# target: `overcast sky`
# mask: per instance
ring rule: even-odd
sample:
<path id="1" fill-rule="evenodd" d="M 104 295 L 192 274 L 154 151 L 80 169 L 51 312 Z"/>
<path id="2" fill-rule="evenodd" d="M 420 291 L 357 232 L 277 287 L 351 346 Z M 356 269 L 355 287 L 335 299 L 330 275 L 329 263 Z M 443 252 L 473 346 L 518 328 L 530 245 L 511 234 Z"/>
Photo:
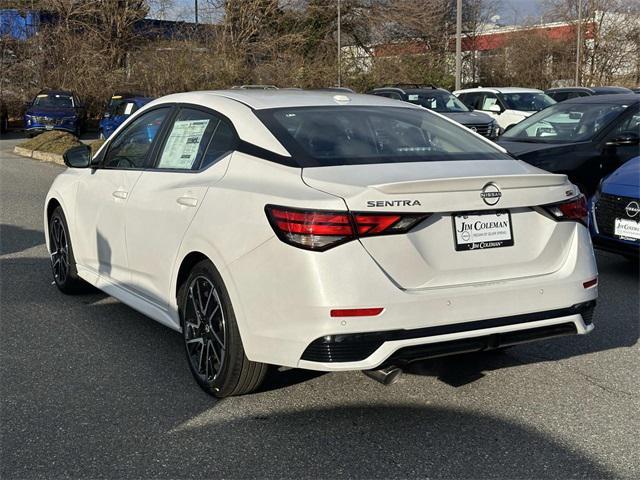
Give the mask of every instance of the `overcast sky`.
<path id="1" fill-rule="evenodd" d="M 521 23 L 529 19 L 535 19 L 537 22 L 541 12 L 538 0 L 502 0 L 497 13 L 500 17 L 500 23 L 509 24 L 516 24 Z M 194 0 L 174 0 L 172 8 L 166 12 L 166 19 L 175 20 L 194 21 Z M 209 22 L 213 21 L 220 16 L 219 12 L 213 11 L 207 7 L 207 2 L 204 0 L 199 0 L 199 13 L 200 21 L 205 22 Z M 158 12 L 152 12 L 152 16 L 159 17 Z"/>

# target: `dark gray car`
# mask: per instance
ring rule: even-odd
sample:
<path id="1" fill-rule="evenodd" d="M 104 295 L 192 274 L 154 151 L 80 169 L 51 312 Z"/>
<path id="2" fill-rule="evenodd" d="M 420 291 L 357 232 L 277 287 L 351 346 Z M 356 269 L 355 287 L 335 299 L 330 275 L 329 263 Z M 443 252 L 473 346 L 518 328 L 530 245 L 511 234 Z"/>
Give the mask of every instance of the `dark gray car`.
<path id="1" fill-rule="evenodd" d="M 447 90 L 432 86 L 416 85 L 396 85 L 373 89 L 367 93 L 375 95 L 404 101 L 415 104 L 439 113 L 492 140 L 496 139 L 501 132 L 497 122 L 490 116 L 480 112 L 474 111 L 463 104 L 460 100 Z"/>

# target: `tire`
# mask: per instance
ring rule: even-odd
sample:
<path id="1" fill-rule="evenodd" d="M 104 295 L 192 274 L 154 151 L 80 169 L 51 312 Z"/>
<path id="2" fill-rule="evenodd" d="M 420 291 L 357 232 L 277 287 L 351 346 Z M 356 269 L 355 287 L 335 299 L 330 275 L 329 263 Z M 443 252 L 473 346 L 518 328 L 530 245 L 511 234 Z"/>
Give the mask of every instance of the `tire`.
<path id="1" fill-rule="evenodd" d="M 178 303 L 183 333 L 183 337 L 187 362 L 194 378 L 204 391 L 218 398 L 245 394 L 255 391 L 262 382 L 268 369 L 268 365 L 251 361 L 246 357 L 232 306 L 226 289 L 218 272 L 210 261 L 204 259 L 193 267 L 187 279 L 180 288 L 178 295 Z"/>
<path id="2" fill-rule="evenodd" d="M 86 290 L 89 285 L 78 276 L 68 226 L 62 209 L 59 205 L 53 212 L 49 220 L 50 256 L 53 276 L 56 285 L 60 291 L 66 294 L 71 294 L 80 293 Z"/>

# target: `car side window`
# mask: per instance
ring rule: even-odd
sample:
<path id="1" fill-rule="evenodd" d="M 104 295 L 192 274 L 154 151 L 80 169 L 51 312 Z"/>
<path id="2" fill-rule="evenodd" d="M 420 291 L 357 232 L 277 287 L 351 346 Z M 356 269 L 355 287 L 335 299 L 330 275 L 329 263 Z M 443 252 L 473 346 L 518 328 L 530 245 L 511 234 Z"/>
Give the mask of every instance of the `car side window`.
<path id="1" fill-rule="evenodd" d="M 636 112 L 629 116 L 625 119 L 616 127 L 608 135 L 609 138 L 614 138 L 619 136 L 623 134 L 635 133 L 636 135 L 640 135 L 640 112 L 636 111 Z"/>
<path id="2" fill-rule="evenodd" d="M 498 98 L 494 95 L 490 93 L 486 93 L 484 97 L 480 110 L 484 110 L 487 111 L 489 110 L 491 106 L 498 104 Z"/>
<path id="3" fill-rule="evenodd" d="M 460 98 L 466 106 L 472 108 L 476 110 L 481 110 L 482 102 L 484 98 L 484 94 L 476 92 L 474 93 L 469 93 L 460 95 L 459 99 Z"/>
<path id="4" fill-rule="evenodd" d="M 224 156 L 227 153 L 235 149 L 237 144 L 237 138 L 235 132 L 230 123 L 223 119 L 220 119 L 203 158 L 200 167 L 201 169 L 205 168 L 214 163 Z"/>
<path id="5" fill-rule="evenodd" d="M 143 114 L 137 118 L 111 142 L 103 162 L 103 166 L 107 168 L 130 169 L 137 169 L 144 168 L 147 155 L 155 138 L 158 133 L 163 122 L 171 108 L 167 107 L 153 110 Z"/>
<path id="6" fill-rule="evenodd" d="M 222 130 L 218 131 L 221 119 L 213 113 L 186 107 L 181 108 L 170 129 L 160 154 L 155 169 L 190 170 L 198 170 L 206 153 L 208 165 L 215 160 L 214 155 L 216 151 L 211 145 L 215 139 L 216 144 L 220 144 L 220 148 L 224 148 L 224 134 Z"/>

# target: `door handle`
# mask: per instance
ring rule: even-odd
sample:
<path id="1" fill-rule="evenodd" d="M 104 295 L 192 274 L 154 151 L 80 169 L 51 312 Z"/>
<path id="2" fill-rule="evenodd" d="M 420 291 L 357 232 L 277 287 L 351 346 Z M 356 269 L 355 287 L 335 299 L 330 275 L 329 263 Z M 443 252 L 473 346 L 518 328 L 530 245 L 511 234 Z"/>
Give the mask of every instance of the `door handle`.
<path id="1" fill-rule="evenodd" d="M 126 199 L 128 196 L 128 192 L 126 191 L 121 190 L 117 190 L 112 193 L 112 195 L 113 197 L 119 199 Z"/>
<path id="2" fill-rule="evenodd" d="M 185 206 L 192 207 L 196 207 L 198 202 L 197 198 L 183 196 L 185 197 L 178 197 L 176 201 L 177 201 L 178 204 Z"/>

